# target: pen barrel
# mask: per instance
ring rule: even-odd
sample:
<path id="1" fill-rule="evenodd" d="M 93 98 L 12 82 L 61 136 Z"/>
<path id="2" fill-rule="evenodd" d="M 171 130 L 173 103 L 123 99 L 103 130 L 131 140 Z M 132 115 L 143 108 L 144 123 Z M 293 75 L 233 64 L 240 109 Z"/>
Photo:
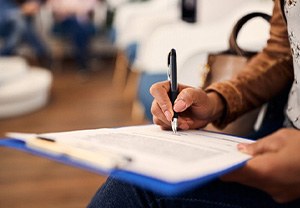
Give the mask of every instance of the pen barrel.
<path id="1" fill-rule="evenodd" d="M 170 91 L 169 94 L 170 99 L 173 107 L 174 105 L 174 103 L 178 95 L 178 90 L 174 91 Z M 178 118 L 178 115 L 175 111 L 174 114 L 173 118 Z"/>
<path id="2" fill-rule="evenodd" d="M 169 67 L 168 76 L 170 83 L 170 87 L 169 96 L 173 107 L 174 105 L 174 103 L 178 95 L 178 91 L 177 76 L 177 68 L 176 53 L 175 49 L 171 49 L 171 50 L 168 56 L 168 65 Z M 178 115 L 175 111 L 173 117 L 174 118 L 178 118 Z M 177 127 L 176 128 L 177 130 Z"/>
<path id="3" fill-rule="evenodd" d="M 173 120 L 174 118 L 178 119 L 178 113 L 174 111 Z"/>
<path id="4" fill-rule="evenodd" d="M 173 106 L 176 99 L 178 95 L 178 91 L 177 90 L 175 91 L 171 91 L 170 90 L 169 95 L 172 105 Z"/>

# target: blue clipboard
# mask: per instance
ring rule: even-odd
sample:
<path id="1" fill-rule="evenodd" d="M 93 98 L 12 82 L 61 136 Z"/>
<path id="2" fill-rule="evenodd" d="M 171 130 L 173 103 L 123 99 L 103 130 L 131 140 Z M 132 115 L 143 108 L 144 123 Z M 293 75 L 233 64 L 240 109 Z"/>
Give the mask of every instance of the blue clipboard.
<path id="1" fill-rule="evenodd" d="M 219 172 L 214 173 L 207 176 L 181 182 L 175 183 L 171 183 L 147 176 L 132 172 L 124 170 L 119 169 L 105 170 L 82 162 L 63 155 L 55 155 L 34 149 L 30 148 L 26 146 L 25 142 L 17 139 L 0 139 L 0 146 L 8 147 L 35 155 L 68 165 L 79 168 L 99 174 L 104 176 L 110 175 L 125 182 L 130 183 L 139 187 L 162 195 L 169 196 L 174 196 L 179 195 L 196 188 L 209 182 L 221 176 L 238 168 L 243 166 L 247 162 L 242 162 Z"/>

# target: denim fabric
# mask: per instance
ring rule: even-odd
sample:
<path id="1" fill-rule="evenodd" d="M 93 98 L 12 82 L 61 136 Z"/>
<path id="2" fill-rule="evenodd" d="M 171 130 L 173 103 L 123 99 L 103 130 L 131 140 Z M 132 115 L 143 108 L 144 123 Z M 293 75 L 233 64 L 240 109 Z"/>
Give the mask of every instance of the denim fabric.
<path id="1" fill-rule="evenodd" d="M 112 27 L 113 28 L 109 28 L 107 34 L 108 32 L 108 39 L 109 39 L 111 43 L 115 43 L 116 42 L 117 34 L 116 29 Z"/>
<path id="2" fill-rule="evenodd" d="M 0 0 L 0 19 L 4 17 L 2 16 L 5 16 L 5 12 L 9 10 L 16 9 L 17 7 L 16 1 L 15 3 L 13 0 Z"/>
<path id="3" fill-rule="evenodd" d="M 0 9 L 0 36 L 4 41 L 1 49 L 0 50 L 0 55 L 11 55 L 15 54 L 16 50 L 20 44 L 20 43 L 25 42 L 29 44 L 34 50 L 36 54 L 39 58 L 49 58 L 50 54 L 46 46 L 39 36 L 35 28 L 34 21 L 32 17 L 27 17 L 22 15 L 18 7 L 9 4 Z"/>
<path id="4" fill-rule="evenodd" d="M 96 30 L 94 26 L 91 22 L 80 22 L 75 16 L 71 16 L 59 22 L 56 22 L 53 28 L 52 29 L 54 34 L 61 37 L 66 38 L 70 38 L 75 50 L 75 57 L 81 69 L 83 69 L 87 68 L 87 63 L 89 55 L 88 47 L 91 39 L 94 34 L 95 34 Z"/>
<path id="5" fill-rule="evenodd" d="M 266 136 L 272 133 L 285 126 L 284 122 L 288 119 L 285 114 L 285 107 L 287 102 L 290 89 L 290 86 L 286 88 L 280 93 L 269 101 L 267 105 L 266 112 L 262 121 L 262 123 L 258 130 L 251 133 L 246 138 L 250 138 L 255 140 Z"/>
<path id="6" fill-rule="evenodd" d="M 39 36 L 37 31 L 36 30 L 33 17 L 27 17 L 26 22 L 26 27 L 23 34 L 23 41 L 27 43 L 32 47 L 39 58 L 50 58 L 50 54 L 49 50 L 44 42 Z"/>
<path id="7" fill-rule="evenodd" d="M 26 23 L 24 19 L 20 13 L 17 9 L 10 9 L 6 11 L 2 10 L 3 14 L 2 12 L 0 19 L 0 37 L 4 39 L 2 48 L 0 50 L 0 55 L 9 55 L 13 54 L 16 49 L 18 45 L 22 40 L 23 33 L 26 28 Z"/>
<path id="8" fill-rule="evenodd" d="M 285 204 L 278 204 L 268 195 L 261 191 L 235 183 L 227 183 L 217 180 L 197 189 L 179 196 L 169 197 L 162 196 L 143 190 L 131 185 L 110 177 L 107 181 L 98 191 L 93 198 L 87 208 L 197 208 L 273 208 L 300 208 L 300 200 Z"/>
<path id="9" fill-rule="evenodd" d="M 125 52 L 126 55 L 128 60 L 129 60 L 129 63 L 132 64 L 136 58 L 138 46 L 138 43 L 134 42 L 131 43 L 126 47 Z"/>

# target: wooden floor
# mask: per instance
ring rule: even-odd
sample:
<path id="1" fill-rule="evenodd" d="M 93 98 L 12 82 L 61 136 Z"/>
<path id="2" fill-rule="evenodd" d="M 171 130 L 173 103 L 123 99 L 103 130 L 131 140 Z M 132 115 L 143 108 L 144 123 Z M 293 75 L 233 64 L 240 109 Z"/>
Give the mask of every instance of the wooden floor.
<path id="1" fill-rule="evenodd" d="M 5 132 L 13 131 L 22 132 L 33 132 L 35 133 L 106 127 L 113 127 L 138 124 L 130 120 L 131 102 L 123 100 L 121 93 L 114 90 L 111 85 L 114 61 L 114 59 L 105 59 L 97 63 L 88 80 L 85 80 L 80 77 L 72 65 L 65 66 L 60 70 L 54 70 L 54 81 L 49 102 L 47 106 L 33 113 L 15 118 L 0 120 L 0 137 L 4 136 Z M 93 195 L 105 180 L 105 177 L 92 173 L 64 165 L 28 154 L 6 148 L 0 147 L 0 207 L 7 208 L 23 207 L 38 208 L 42 207 L 45 208 L 51 207 L 68 208 L 85 207 Z"/>

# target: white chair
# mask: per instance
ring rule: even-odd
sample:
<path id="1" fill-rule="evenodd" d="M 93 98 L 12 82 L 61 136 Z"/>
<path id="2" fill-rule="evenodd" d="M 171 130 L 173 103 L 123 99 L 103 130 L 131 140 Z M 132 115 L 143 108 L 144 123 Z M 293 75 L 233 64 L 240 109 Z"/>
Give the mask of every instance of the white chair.
<path id="1" fill-rule="evenodd" d="M 130 1 L 128 0 L 106 0 L 107 6 L 108 4 L 109 9 L 114 10 L 126 3 Z"/>
<path id="2" fill-rule="evenodd" d="M 35 67 L 30 67 L 20 58 L 0 58 L 0 73 L 1 77 L 0 86 L 0 119 L 3 119 L 23 115 L 37 110 L 46 105 L 49 97 L 50 89 L 52 82 L 52 75 L 49 70 L 44 69 Z"/>
<path id="3" fill-rule="evenodd" d="M 117 36 L 116 45 L 122 47 L 126 46 L 131 42 L 139 42 L 143 39 L 147 39 L 148 35 L 152 33 L 155 29 L 163 25 L 176 22 L 182 22 L 180 18 L 181 12 L 180 4 L 180 0 L 149 0 L 151 1 L 144 2 L 124 3 L 117 9 L 113 26 L 116 30 Z M 226 4 L 217 4 L 220 2 L 217 0 L 203 0 L 198 2 L 197 7 L 197 23 L 202 25 L 223 18 L 227 13 L 233 9 L 233 5 L 237 6 L 238 5 L 245 4 L 245 0 L 227 0 Z M 219 11 L 217 12 L 211 12 L 213 11 Z"/>
<path id="4" fill-rule="evenodd" d="M 149 34 L 158 27 L 164 24 L 169 24 L 170 22 L 179 21 L 179 13 L 178 0 L 150 0 L 152 1 L 142 2 L 128 3 L 121 6 L 116 10 L 116 13 L 113 26 L 113 29 L 115 33 L 115 45 L 118 50 L 114 76 L 113 81 L 113 85 L 118 89 L 123 89 L 125 84 L 129 66 L 133 60 L 126 52 L 129 46 L 135 45 L 139 45 L 139 42 L 146 38 L 148 34 Z"/>
<path id="5" fill-rule="evenodd" d="M 164 24 L 176 21 L 178 21 L 179 17 L 179 10 L 178 6 L 179 0 L 152 0 L 150 1 L 142 2 L 128 3 L 119 8 L 116 12 L 115 18 L 113 26 L 116 30 L 116 43 L 117 47 L 123 48 L 132 42 L 138 42 L 145 36 L 151 32 L 157 27 Z"/>
<path id="6" fill-rule="evenodd" d="M 0 57 L 0 87 L 2 86 L 11 80 L 17 77 L 23 76 L 27 71 L 28 70 L 28 66 L 26 61 L 24 58 L 18 57 Z"/>

